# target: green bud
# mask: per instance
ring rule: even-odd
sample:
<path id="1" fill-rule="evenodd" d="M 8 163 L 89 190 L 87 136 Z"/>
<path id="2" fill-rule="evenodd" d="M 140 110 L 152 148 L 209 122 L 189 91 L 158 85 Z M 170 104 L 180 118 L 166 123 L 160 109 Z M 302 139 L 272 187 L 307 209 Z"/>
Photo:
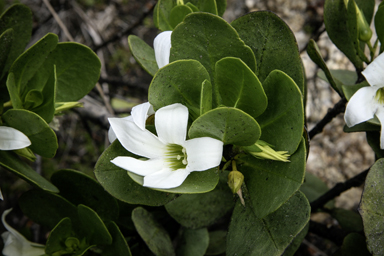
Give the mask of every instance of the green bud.
<path id="1" fill-rule="evenodd" d="M 228 176 L 228 185 L 230 188 L 233 194 L 237 193 L 241 188 L 241 186 L 244 180 L 244 177 L 242 173 L 238 171 L 234 170 L 230 172 Z"/>
<path id="2" fill-rule="evenodd" d="M 57 114 L 63 111 L 68 110 L 75 107 L 83 107 L 83 104 L 79 102 L 56 102 L 55 105 L 55 114 Z"/>
<path id="3" fill-rule="evenodd" d="M 14 152 L 23 157 L 24 157 L 33 162 L 36 160 L 36 156 L 34 154 L 31 149 L 27 148 L 24 148 L 20 149 L 14 150 Z"/>
<path id="4" fill-rule="evenodd" d="M 358 36 L 360 40 L 364 42 L 368 42 L 371 39 L 372 35 L 372 30 L 371 30 L 369 25 L 365 18 L 364 14 L 362 13 L 356 3 L 355 4 L 357 18 L 357 22 Z"/>

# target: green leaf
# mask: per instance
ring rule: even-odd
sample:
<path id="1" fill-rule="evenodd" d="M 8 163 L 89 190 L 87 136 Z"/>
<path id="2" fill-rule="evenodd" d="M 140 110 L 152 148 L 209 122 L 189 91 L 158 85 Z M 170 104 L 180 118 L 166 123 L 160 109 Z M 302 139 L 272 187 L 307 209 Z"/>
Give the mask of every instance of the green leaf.
<path id="1" fill-rule="evenodd" d="M 304 126 L 304 110 L 302 96 L 299 89 L 293 80 L 287 75 L 281 71 L 274 69 L 264 81 L 263 86 L 268 99 L 268 105 L 263 114 L 256 119 L 260 126 L 262 131 L 260 139 L 274 146 L 274 150 L 281 151 L 288 151 L 289 154 L 293 154 L 296 150 L 301 140 Z"/>
<path id="2" fill-rule="evenodd" d="M 188 194 L 205 193 L 210 191 L 214 189 L 217 184 L 219 179 L 218 172 L 218 168 L 213 168 L 208 170 L 202 171 L 196 171 L 189 174 L 187 178 L 179 187 L 168 189 L 163 189 L 153 188 L 153 190 L 161 191 L 167 193 Z M 128 174 L 134 181 L 142 186 L 144 183 L 143 176 L 140 176 L 129 171 Z"/>
<path id="3" fill-rule="evenodd" d="M 31 90 L 26 94 L 25 99 L 24 105 L 26 109 L 31 109 L 40 106 L 43 102 L 44 98 L 42 94 L 39 90 L 34 89 L 32 90 Z"/>
<path id="4" fill-rule="evenodd" d="M 189 7 L 186 5 L 177 5 L 172 8 L 169 19 L 170 25 L 173 27 L 175 27 L 184 20 L 185 16 L 186 16 L 194 11 Z"/>
<path id="5" fill-rule="evenodd" d="M 342 245 L 340 249 L 340 252 L 342 256 L 356 255 L 363 256 L 369 256 L 372 255 L 368 252 L 366 243 L 365 242 L 365 238 L 363 235 L 356 233 L 350 233 L 345 237 Z"/>
<path id="6" fill-rule="evenodd" d="M 357 51 L 359 44 L 357 36 L 357 26 L 356 15 L 352 21 L 353 15 L 348 15 L 347 7 L 345 5 L 345 0 L 326 0 L 324 7 L 324 21 L 328 35 L 332 41 L 347 57 L 354 65 L 357 69 L 362 70 L 363 68 L 363 63 L 359 56 Z"/>
<path id="7" fill-rule="evenodd" d="M 195 6 L 197 5 L 192 4 L 194 3 L 188 2 L 184 4 L 193 10 L 193 12 L 197 12 L 200 10 Z"/>
<path id="8" fill-rule="evenodd" d="M 366 178 L 364 189 L 359 209 L 360 215 L 362 216 L 364 227 L 364 232 L 367 239 L 368 250 L 374 255 L 384 255 L 384 233 L 382 232 L 384 229 L 384 206 L 382 203 L 384 199 L 384 175 L 383 171 L 384 167 L 384 159 L 381 158 L 372 166 Z"/>
<path id="9" fill-rule="evenodd" d="M 112 244 L 104 247 L 102 252 L 101 255 L 104 256 L 114 256 L 119 255 L 130 256 L 132 255 L 130 249 L 124 236 L 121 232 L 119 228 L 116 224 L 116 223 L 111 221 L 111 222 L 106 223 L 109 232 L 112 236 L 113 240 L 112 239 Z"/>
<path id="10" fill-rule="evenodd" d="M 374 22 L 377 35 L 378 38 L 381 44 L 381 51 L 380 51 L 381 53 L 383 48 L 384 50 L 384 26 L 381 25 L 384 24 L 384 7 L 382 6 L 380 6 L 377 11 L 375 15 Z"/>
<path id="11" fill-rule="evenodd" d="M 176 254 L 180 256 L 204 256 L 208 246 L 209 242 L 209 236 L 208 231 L 205 227 L 201 229 L 184 229 L 181 239 L 176 250 Z"/>
<path id="12" fill-rule="evenodd" d="M 200 114 L 200 107 L 202 83 L 206 80 L 210 80 L 209 75 L 203 66 L 198 61 L 192 60 L 179 60 L 171 63 L 159 70 L 154 77 L 150 85 L 148 95 L 149 102 L 152 104 L 155 110 L 174 103 L 180 103 L 188 107 L 191 118 L 196 119 Z"/>
<path id="13" fill-rule="evenodd" d="M 173 248 L 171 240 L 166 230 L 156 221 L 151 213 L 141 207 L 138 207 L 133 210 L 132 215 L 132 219 L 137 231 L 149 248 L 155 255 L 160 256 L 172 256 L 176 254 Z"/>
<path id="14" fill-rule="evenodd" d="M 202 84 L 201 90 L 200 101 L 200 115 L 201 115 L 212 109 L 212 85 L 209 80 L 204 80 Z"/>
<path id="15" fill-rule="evenodd" d="M 364 15 L 365 18 L 368 24 L 370 24 L 372 20 L 375 8 L 375 0 L 354 0 Z"/>
<path id="16" fill-rule="evenodd" d="M 261 132 L 259 124 L 248 114 L 236 108 L 226 107 L 220 107 L 209 111 L 202 115 L 192 123 L 188 133 L 190 138 L 205 137 L 211 137 L 223 141 L 224 144 L 232 144 L 242 146 L 246 146 L 254 144 L 260 137 Z"/>
<path id="17" fill-rule="evenodd" d="M 143 69 L 147 71 L 150 75 L 154 76 L 158 69 L 158 66 L 155 57 L 154 49 L 147 44 L 141 39 L 138 37 L 134 35 L 130 35 L 129 37 L 128 35 L 128 44 L 131 52 L 136 61 L 138 62 Z"/>
<path id="18" fill-rule="evenodd" d="M 108 245 L 112 244 L 112 237 L 102 220 L 96 212 L 90 208 L 84 205 L 80 204 L 77 208 L 79 219 L 81 223 L 82 229 L 86 234 L 86 236 L 90 244 L 103 245 Z"/>
<path id="19" fill-rule="evenodd" d="M 174 199 L 175 195 L 154 190 L 144 187 L 138 184 L 130 178 L 126 171 L 116 166 L 110 162 L 113 159 L 118 156 L 134 156 L 122 147 L 117 139 L 114 143 L 105 150 L 98 160 L 95 167 L 95 175 L 97 179 L 107 192 L 116 198 L 124 202 L 131 204 L 141 204 L 153 206 L 161 206 Z"/>
<path id="20" fill-rule="evenodd" d="M 27 50 L 14 62 L 9 71 L 9 73 L 13 73 L 15 77 L 15 82 L 18 89 L 19 94 L 23 100 L 28 92 L 32 89 L 37 89 L 42 90 L 45 83 L 33 84 L 38 86 L 38 88 L 29 86 L 28 83 L 39 70 L 46 60 L 52 51 L 56 48 L 58 41 L 58 36 L 52 33 L 48 33 L 47 35 L 42 38 Z M 40 79 L 47 81 L 49 77 L 46 72 Z M 53 68 L 48 71 L 53 72 Z"/>
<path id="21" fill-rule="evenodd" d="M 25 215 L 26 215 L 35 222 L 52 229 L 65 217 L 69 217 L 74 225 L 74 227 L 78 226 L 79 224 L 76 207 L 68 201 L 59 195 L 46 192 L 38 190 L 31 190 L 22 194 L 19 199 L 19 203 L 20 207 Z"/>
<path id="22" fill-rule="evenodd" d="M 289 75 L 296 83 L 300 89 L 300 90 L 304 95 L 304 72 L 296 40 L 294 35 L 286 23 L 275 14 L 271 12 L 263 11 L 258 12 L 253 12 L 243 16 L 230 23 L 237 31 L 239 33 L 240 37 L 253 51 L 257 62 L 257 70 L 256 74 L 262 84 L 272 70 L 278 69 Z"/>
<path id="23" fill-rule="evenodd" d="M 355 71 L 345 70 L 330 70 L 330 72 L 334 80 L 338 87 L 339 87 L 342 85 L 355 85 L 356 82 L 358 77 L 357 78 L 357 74 Z M 323 71 L 319 71 L 317 75 L 322 79 L 327 82 L 330 83 L 327 78 Z"/>
<path id="24" fill-rule="evenodd" d="M 339 84 L 336 83 L 333 78 L 331 73 L 328 68 L 324 60 L 321 55 L 320 51 L 316 43 L 312 38 L 308 43 L 307 47 L 307 51 L 308 55 L 314 63 L 315 63 L 321 68 L 325 75 L 327 80 L 335 91 L 342 97 L 342 89 Z"/>
<path id="25" fill-rule="evenodd" d="M 26 135 L 30 140 L 32 144 L 29 148 L 35 153 L 41 155 L 41 156 L 50 158 L 54 156 L 58 147 L 58 144 L 56 135 L 52 129 L 49 126 L 41 117 L 34 113 L 26 110 L 18 109 L 10 109 L 2 115 L 3 120 L 7 125 L 16 129 L 20 131 Z"/>
<path id="26" fill-rule="evenodd" d="M 0 151 L 0 165 L 6 168 L 10 171 L 29 183 L 34 186 L 38 187 L 43 190 L 55 193 L 59 192 L 58 188 L 51 184 L 50 182 L 40 175 L 34 170 L 26 163 L 19 158 L 15 153 L 8 151 Z"/>
<path id="27" fill-rule="evenodd" d="M 306 152 L 303 138 L 297 150 L 290 158 L 291 163 L 286 163 L 278 161 L 259 159 L 252 156 L 248 156 L 240 158 L 238 168 L 244 175 L 244 181 L 247 187 L 250 197 L 249 201 L 251 201 L 254 208 L 253 211 L 256 217 L 262 218 L 279 208 L 285 202 L 298 190 L 303 182 L 305 172 Z"/>
<path id="28" fill-rule="evenodd" d="M 172 9 L 175 5 L 176 4 L 174 0 L 158 0 L 158 1 L 154 9 L 153 18 L 154 23 L 157 28 L 162 31 L 173 30 L 173 28 L 170 24 L 169 21 L 170 13 Z"/>
<path id="29" fill-rule="evenodd" d="M 237 58 L 230 57 L 226 57 L 217 62 L 216 63 L 216 87 L 218 92 L 217 94 L 221 99 L 220 104 L 230 107 L 234 107 L 242 110 L 255 118 L 262 114 L 267 107 L 267 98 L 264 92 L 264 90 L 260 82 L 256 76 L 243 61 Z"/>
<path id="30" fill-rule="evenodd" d="M 80 99 L 90 92 L 99 79 L 101 67 L 101 62 L 95 53 L 88 47 L 78 43 L 66 42 L 64 43 L 59 43 L 53 52 L 49 56 L 47 62 L 56 65 L 57 81 L 56 101 L 61 102 L 65 102 L 76 101 Z"/>
<path id="31" fill-rule="evenodd" d="M 227 1 L 225 0 L 216 0 L 217 9 L 218 11 L 218 15 L 222 17 L 224 13 L 226 10 L 227 5 Z"/>
<path id="32" fill-rule="evenodd" d="M 204 1 L 200 1 L 199 10 L 203 12 L 207 12 L 211 13 L 215 15 L 218 15 L 217 7 L 216 5 L 216 1 L 214 0 L 202 0 Z"/>
<path id="33" fill-rule="evenodd" d="M 30 39 L 32 31 L 32 13 L 30 9 L 26 6 L 21 4 L 15 4 L 9 8 L 1 15 L 0 20 L 0 34 L 2 34 L 7 30 L 11 28 L 13 29 L 13 36 L 15 40 L 13 41 L 12 46 L 9 52 L 7 60 L 4 66 L 1 70 L 0 75 L 0 80 L 3 78 L 11 66 L 18 57 L 25 49 Z"/>
<path id="34" fill-rule="evenodd" d="M 308 232 L 309 228 L 309 224 L 307 222 L 307 224 L 294 239 L 292 242 L 286 249 L 282 255 L 283 256 L 293 256 L 295 253 L 299 248 L 306 236 Z"/>
<path id="35" fill-rule="evenodd" d="M 9 93 L 13 108 L 18 109 L 23 109 L 23 103 L 19 94 L 19 91 L 15 81 L 15 78 L 13 73 L 9 73 L 8 77 L 7 78 L 6 85 Z"/>
<path id="36" fill-rule="evenodd" d="M 67 169 L 69 170 L 60 170 L 54 173 L 51 178 L 52 183 L 57 186 L 60 191 L 60 195 L 75 205 L 83 204 L 91 208 L 104 220 L 117 220 L 119 212 L 118 205 L 116 199 L 106 192 L 102 186 L 98 182 L 86 175 L 78 171 Z"/>
<path id="37" fill-rule="evenodd" d="M 202 194 L 182 195 L 165 205 L 165 207 L 170 216 L 183 226 L 188 228 L 195 229 L 209 226 L 225 215 L 234 206 L 233 196 L 227 184 L 227 178 L 228 172 L 224 172 L 220 177 L 220 181 L 214 190 L 210 192 Z"/>
<path id="38" fill-rule="evenodd" d="M 193 13 L 187 16 L 172 33 L 172 45 L 170 57 L 170 62 L 183 59 L 193 59 L 199 61 L 206 69 L 210 75 L 212 84 L 214 84 L 215 75 L 214 72 L 216 62 L 225 57 L 231 56 L 240 58 L 253 72 L 256 68 L 255 58 L 251 49 L 240 39 L 238 34 L 233 27 L 221 18 L 212 14 L 199 12 L 197 13 Z M 204 33 L 201 33 L 202 26 L 204 29 Z"/>
<path id="39" fill-rule="evenodd" d="M 352 232 L 359 232 L 363 231 L 363 224 L 362 220 L 360 216 L 357 212 L 354 211 L 341 208 L 333 208 L 330 212 L 331 216 L 337 220 L 342 228 L 344 230 L 349 233 Z"/>
<path id="40" fill-rule="evenodd" d="M 226 252 L 226 243 L 227 231 L 225 230 L 217 230 L 215 231 L 209 232 L 209 245 L 206 252 L 206 255 L 220 255 Z"/>
<path id="41" fill-rule="evenodd" d="M 352 127 L 348 127 L 347 125 L 344 125 L 343 130 L 344 132 L 349 133 L 353 132 L 370 131 L 380 131 L 380 124 L 378 120 L 377 119 L 376 121 L 377 117 L 374 117 L 374 118 L 366 122 L 361 123 L 356 125 Z M 377 122 L 379 123 L 376 123 Z"/>
<path id="42" fill-rule="evenodd" d="M 227 238 L 227 255 L 265 255 L 267 256 L 282 255 L 285 250 L 296 236 L 301 232 L 309 220 L 310 214 L 310 207 L 308 202 L 302 193 L 298 192 L 274 212 L 262 218 L 258 218 L 254 213 L 255 207 L 248 201 L 245 202 L 246 208 L 239 202 L 237 202 L 233 213 Z"/>
<path id="43" fill-rule="evenodd" d="M 384 151 L 380 146 L 380 140 L 381 136 L 380 131 L 367 131 L 366 133 L 367 141 L 369 145 L 375 153 L 376 158 L 384 158 Z"/>
<path id="44" fill-rule="evenodd" d="M 0 73 L 0 77 L 1 79 L 1 74 L 6 72 L 5 67 L 7 63 L 7 60 L 9 56 L 14 40 L 14 30 L 11 28 L 6 30 L 1 34 L 0 35 L 0 70 L 2 70 L 2 72 Z"/>

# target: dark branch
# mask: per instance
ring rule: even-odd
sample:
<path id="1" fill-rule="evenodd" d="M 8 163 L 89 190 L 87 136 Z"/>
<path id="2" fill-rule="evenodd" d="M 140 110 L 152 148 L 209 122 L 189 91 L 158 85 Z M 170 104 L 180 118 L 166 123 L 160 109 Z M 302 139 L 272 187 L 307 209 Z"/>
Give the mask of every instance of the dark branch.
<path id="1" fill-rule="evenodd" d="M 316 135 L 322 132 L 324 128 L 328 123 L 332 121 L 332 119 L 338 115 L 339 114 L 344 112 L 345 110 L 345 105 L 347 101 L 345 98 L 342 98 L 339 102 L 335 104 L 335 106 L 331 109 L 329 109 L 327 113 L 320 122 L 316 124 L 316 126 L 309 131 L 308 135 L 311 140 L 315 135 Z"/>
<path id="2" fill-rule="evenodd" d="M 335 186 L 320 197 L 311 203 L 311 212 L 315 212 L 329 201 L 340 195 L 343 192 L 353 187 L 357 187 L 361 185 L 365 182 L 365 179 L 369 170 L 369 168 L 364 171 L 343 183 L 337 183 Z"/>
<path id="3" fill-rule="evenodd" d="M 122 38 L 122 37 L 132 33 L 132 30 L 139 26 L 143 21 L 153 10 L 155 6 L 155 3 L 152 3 L 152 4 L 148 10 L 144 12 L 138 20 L 131 26 L 125 30 L 120 33 L 117 34 L 111 38 L 99 45 L 95 46 L 92 50 L 96 52 L 97 51 L 102 48 L 108 45 L 108 44 L 118 40 Z"/>

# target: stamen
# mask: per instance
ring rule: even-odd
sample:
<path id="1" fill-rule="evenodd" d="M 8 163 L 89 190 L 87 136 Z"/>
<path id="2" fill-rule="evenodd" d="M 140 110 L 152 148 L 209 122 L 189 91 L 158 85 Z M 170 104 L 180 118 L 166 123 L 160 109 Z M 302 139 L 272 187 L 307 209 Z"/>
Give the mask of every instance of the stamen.
<path id="1" fill-rule="evenodd" d="M 168 163 L 169 168 L 173 169 L 171 170 L 185 169 L 188 164 L 187 158 L 186 149 L 180 145 L 176 144 L 169 144 L 168 143 L 167 148 L 165 155 L 165 159 Z"/>

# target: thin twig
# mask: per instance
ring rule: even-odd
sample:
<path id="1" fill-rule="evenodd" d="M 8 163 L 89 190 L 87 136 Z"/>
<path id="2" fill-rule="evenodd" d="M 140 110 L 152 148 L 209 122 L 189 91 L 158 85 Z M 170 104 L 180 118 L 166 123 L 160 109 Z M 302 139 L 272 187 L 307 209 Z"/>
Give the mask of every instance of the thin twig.
<path id="1" fill-rule="evenodd" d="M 132 33 L 133 28 L 134 29 L 141 24 L 146 17 L 152 12 L 155 6 L 155 3 L 152 3 L 151 7 L 141 15 L 141 16 L 133 25 L 122 32 L 117 34 L 108 40 L 99 45 L 95 46 L 93 49 L 95 52 L 100 49 L 106 46 L 111 43 L 120 39 L 124 36 Z"/>
<path id="2" fill-rule="evenodd" d="M 311 210 L 312 212 L 316 212 L 319 208 L 323 207 L 327 202 L 333 199 L 338 196 L 345 191 L 348 190 L 353 187 L 357 187 L 361 186 L 364 182 L 369 170 L 369 168 L 359 174 L 348 180 L 343 183 L 338 183 L 331 189 L 314 201 L 310 204 L 311 206 Z"/>
<path id="3" fill-rule="evenodd" d="M 345 98 L 342 98 L 339 102 L 335 104 L 335 106 L 331 109 L 329 109 L 327 113 L 320 122 L 317 123 L 316 126 L 311 129 L 308 134 L 309 138 L 311 139 L 316 135 L 322 132 L 324 128 L 328 123 L 332 121 L 332 119 L 338 115 L 339 114 L 344 112 L 345 110 L 345 105 L 347 101 Z"/>

